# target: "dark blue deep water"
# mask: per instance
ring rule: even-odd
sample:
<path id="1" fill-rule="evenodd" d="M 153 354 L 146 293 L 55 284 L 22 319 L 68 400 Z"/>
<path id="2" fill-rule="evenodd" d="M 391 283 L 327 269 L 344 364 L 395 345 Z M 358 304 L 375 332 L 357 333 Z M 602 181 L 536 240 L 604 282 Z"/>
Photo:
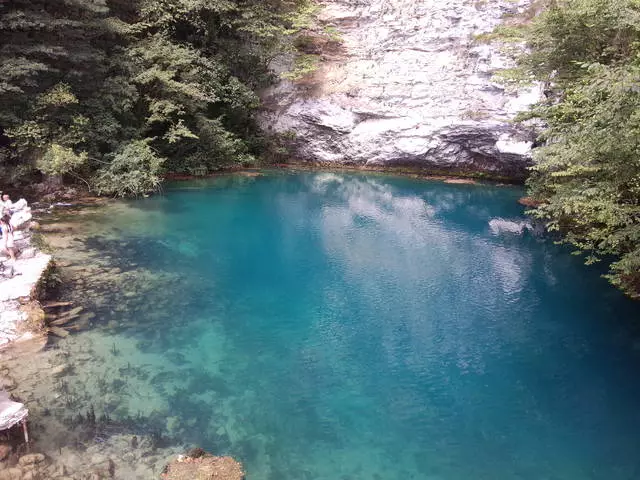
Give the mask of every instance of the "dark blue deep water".
<path id="1" fill-rule="evenodd" d="M 475 185 L 453 185 L 402 178 L 348 174 L 269 172 L 258 178 L 232 177 L 175 185 L 162 196 L 129 202 L 123 215 L 106 214 L 99 220 L 106 232 L 86 239 L 86 248 L 125 271 L 161 277 L 160 286 L 101 306 L 103 327 L 109 319 L 116 330 L 104 328 L 105 344 L 135 342 L 135 351 L 122 350 L 119 358 L 134 363 L 137 355 L 155 355 L 157 372 L 145 378 L 151 392 L 146 402 L 159 405 L 149 416 L 167 424 L 164 433 L 172 442 L 197 444 L 216 453 L 230 453 L 244 463 L 250 480 L 640 479 L 640 338 L 637 327 L 640 308 L 607 284 L 597 267 L 587 267 L 566 249 L 524 227 L 524 209 L 515 202 L 522 193 L 518 188 Z M 126 308 L 113 308 L 116 302 L 126 302 Z"/>

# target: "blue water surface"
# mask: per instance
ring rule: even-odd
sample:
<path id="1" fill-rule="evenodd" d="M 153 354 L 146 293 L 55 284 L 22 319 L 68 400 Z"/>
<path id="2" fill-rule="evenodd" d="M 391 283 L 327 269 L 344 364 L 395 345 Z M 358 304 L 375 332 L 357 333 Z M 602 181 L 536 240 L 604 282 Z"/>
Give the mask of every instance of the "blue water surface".
<path id="1" fill-rule="evenodd" d="M 597 267 L 587 267 L 568 250 L 526 228 L 523 208 L 515 202 L 522 193 L 519 188 L 479 185 L 456 185 L 405 178 L 351 174 L 269 172 L 259 177 L 231 177 L 173 185 L 164 195 L 127 203 L 141 221 L 131 222 L 105 215 L 103 222 L 119 239 L 94 236 L 85 245 L 124 269 L 172 273 L 174 279 L 161 294 L 168 300 L 160 303 L 146 296 L 132 297 L 117 334 L 136 341 L 140 351 L 160 354 L 170 374 L 149 378 L 154 392 L 169 404 L 169 414 L 184 428 L 164 432 L 174 443 L 197 444 L 217 454 L 231 454 L 244 463 L 248 480 L 569 479 L 640 479 L 640 336 L 637 329 L 640 307 L 609 286 Z"/>

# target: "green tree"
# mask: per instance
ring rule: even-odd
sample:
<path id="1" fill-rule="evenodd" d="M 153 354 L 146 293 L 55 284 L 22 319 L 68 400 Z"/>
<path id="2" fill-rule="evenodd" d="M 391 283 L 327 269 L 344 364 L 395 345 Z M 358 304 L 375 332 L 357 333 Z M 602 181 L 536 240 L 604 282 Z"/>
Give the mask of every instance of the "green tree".
<path id="1" fill-rule="evenodd" d="M 98 193 L 122 197 L 139 195 L 156 191 L 160 188 L 162 168 L 165 160 L 154 151 L 146 141 L 136 140 L 122 146 L 117 152 L 108 156 L 110 161 L 97 172 L 95 183 Z"/>
<path id="2" fill-rule="evenodd" d="M 167 171 L 213 170 L 237 164 L 255 163 L 265 143 L 254 119 L 259 103 L 257 91 L 274 80 L 268 64 L 278 54 L 292 49 L 294 35 L 308 26 L 315 10 L 309 0 L 82 0 L 17 0 L 0 4 L 0 181 L 29 180 L 43 174 L 85 181 L 104 194 L 141 194 L 158 187 L 162 174 Z"/>
<path id="3" fill-rule="evenodd" d="M 73 149 L 80 155 L 94 158 L 102 151 L 114 146 L 123 125 L 109 113 L 106 102 L 99 97 L 111 80 L 126 33 L 122 22 L 111 16 L 104 0 L 92 0 L 67 2 L 62 0 L 34 1 L 18 0 L 0 4 L 0 103 L 0 167 L 5 174 L 16 166 L 33 171 L 39 165 L 46 165 L 40 158 L 55 145 Z"/>
<path id="4" fill-rule="evenodd" d="M 530 51 L 521 61 L 522 67 L 550 85 L 549 99 L 537 106 L 525 118 L 541 118 L 547 126 L 542 136 L 543 146 L 535 150 L 535 163 L 528 183 L 531 193 L 541 204 L 531 213 L 547 222 L 549 229 L 561 232 L 565 241 L 575 246 L 578 252 L 585 253 L 587 264 L 612 257 L 608 278 L 633 298 L 640 298 L 640 2 L 636 0 L 560 0 L 552 3 L 548 9 L 535 19 L 527 34 Z"/>

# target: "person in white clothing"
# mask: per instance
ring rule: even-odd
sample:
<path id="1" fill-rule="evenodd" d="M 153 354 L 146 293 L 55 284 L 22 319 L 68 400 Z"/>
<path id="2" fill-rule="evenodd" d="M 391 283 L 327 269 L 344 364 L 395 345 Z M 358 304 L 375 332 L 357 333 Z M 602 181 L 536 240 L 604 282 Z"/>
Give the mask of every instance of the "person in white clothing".
<path id="1" fill-rule="evenodd" d="M 14 244 L 13 228 L 10 223 L 10 217 L 7 215 L 5 215 L 0 218 L 0 228 L 2 232 L 2 239 L 1 250 L 7 253 L 14 262 L 16 260 Z"/>
<path id="2" fill-rule="evenodd" d="M 13 203 L 10 199 L 10 196 L 7 194 L 2 194 L 0 205 L 2 207 L 0 208 L 2 216 L 6 214 L 10 215 L 14 212 L 12 212 L 13 208 Z"/>

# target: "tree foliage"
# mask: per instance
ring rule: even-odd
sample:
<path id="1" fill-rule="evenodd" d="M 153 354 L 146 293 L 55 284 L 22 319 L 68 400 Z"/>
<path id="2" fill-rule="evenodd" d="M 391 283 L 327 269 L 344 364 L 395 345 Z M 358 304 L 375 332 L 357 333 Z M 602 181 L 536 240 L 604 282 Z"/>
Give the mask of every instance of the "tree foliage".
<path id="1" fill-rule="evenodd" d="M 142 192 L 149 192 L 157 190 L 160 186 L 162 168 L 164 161 L 150 146 L 148 141 L 136 140 L 122 146 L 118 151 L 111 155 L 106 166 L 98 170 L 95 182 L 98 193 L 122 197 L 136 195 Z"/>
<path id="2" fill-rule="evenodd" d="M 314 11 L 307 0 L 16 0 L 0 3 L 0 182 L 42 174 L 81 178 L 101 192 L 118 195 L 139 194 L 158 188 L 163 171 L 187 172 L 195 168 L 213 170 L 231 165 L 255 162 L 262 142 L 253 116 L 260 103 L 256 92 L 274 80 L 269 68 L 270 60 L 293 45 L 291 37 L 307 25 Z"/>
<path id="3" fill-rule="evenodd" d="M 609 279 L 632 297 L 640 299 L 640 0 L 556 0 L 534 20 L 527 33 L 530 53 L 520 60 L 522 67 L 538 79 L 550 83 L 550 98 L 535 107 L 526 117 L 542 119 L 547 126 L 542 136 L 543 145 L 535 151 L 535 163 L 528 183 L 531 193 L 541 204 L 532 214 L 546 221 L 550 230 L 558 230 L 566 241 L 585 254 L 588 264 L 603 259 L 611 260 Z"/>

